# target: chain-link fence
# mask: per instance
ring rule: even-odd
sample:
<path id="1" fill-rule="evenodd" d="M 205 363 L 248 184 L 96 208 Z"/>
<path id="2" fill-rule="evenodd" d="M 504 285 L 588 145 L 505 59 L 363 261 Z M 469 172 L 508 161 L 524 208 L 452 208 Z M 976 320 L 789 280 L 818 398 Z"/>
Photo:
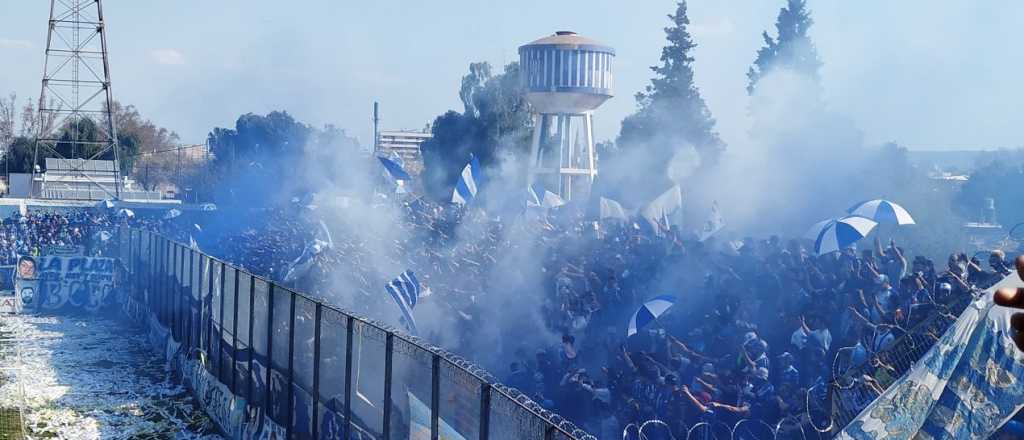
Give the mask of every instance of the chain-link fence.
<path id="1" fill-rule="evenodd" d="M 20 380 L 19 370 L 23 367 L 19 345 L 4 328 L 4 318 L 0 315 L 0 390 L 4 395 L 0 397 L 0 440 L 13 440 L 26 438 L 24 417 L 25 409 L 25 396 L 24 387 Z"/>
<path id="2" fill-rule="evenodd" d="M 841 430 L 869 404 L 911 368 L 941 337 L 973 298 L 970 294 L 954 299 L 947 304 L 933 303 L 927 317 L 908 329 L 892 326 L 879 326 L 872 340 L 879 340 L 879 331 L 893 335 L 893 341 L 883 349 L 869 354 L 864 362 L 853 365 L 853 346 L 838 350 L 833 367 L 833 380 L 829 388 L 832 409 L 830 422 L 811 421 L 824 425 L 821 430 Z"/>
<path id="3" fill-rule="evenodd" d="M 403 333 L 256 276 L 155 233 L 124 228 L 118 232 L 118 252 L 128 271 L 127 290 L 132 300 L 152 312 L 184 353 L 193 353 L 205 370 L 245 404 L 245 412 L 260 412 L 282 428 L 288 439 L 441 439 L 574 439 L 593 438 L 571 423 L 548 412 L 519 392 L 498 384 L 487 373 L 460 358 Z"/>

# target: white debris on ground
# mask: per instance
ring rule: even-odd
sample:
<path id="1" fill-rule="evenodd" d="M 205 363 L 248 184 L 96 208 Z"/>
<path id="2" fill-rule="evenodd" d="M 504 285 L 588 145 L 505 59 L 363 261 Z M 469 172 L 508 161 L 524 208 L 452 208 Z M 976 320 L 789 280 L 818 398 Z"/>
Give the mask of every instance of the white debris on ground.
<path id="1" fill-rule="evenodd" d="M 189 392 L 173 380 L 162 357 L 148 347 L 144 329 L 107 319 L 19 315 L 0 317 L 0 329 L 20 348 L 22 365 L 0 383 L 0 407 L 17 407 L 20 403 L 9 400 L 22 399 L 17 388 L 19 381 L 24 387 L 28 438 L 92 439 L 219 439 L 213 424 L 198 407 Z"/>

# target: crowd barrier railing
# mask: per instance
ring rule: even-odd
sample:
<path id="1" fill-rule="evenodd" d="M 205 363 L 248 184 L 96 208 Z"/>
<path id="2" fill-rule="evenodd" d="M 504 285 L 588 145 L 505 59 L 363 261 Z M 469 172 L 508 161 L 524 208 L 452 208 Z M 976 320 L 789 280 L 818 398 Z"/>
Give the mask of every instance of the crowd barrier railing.
<path id="1" fill-rule="evenodd" d="M 547 411 L 521 393 L 500 384 L 479 367 L 419 339 L 259 277 L 161 235 L 139 229 L 121 228 L 117 235 L 117 251 L 126 268 L 125 295 L 136 315 L 148 315 L 152 333 L 164 334 L 169 358 L 173 352 L 183 379 L 204 408 L 225 433 L 234 438 L 266 438 L 269 433 L 288 439 L 510 439 L 594 439 L 569 421 Z"/>
<path id="2" fill-rule="evenodd" d="M 851 366 L 841 371 L 833 371 L 833 379 L 829 388 L 832 409 L 829 430 L 838 432 L 857 416 L 862 410 L 905 373 L 923 356 L 928 352 L 971 301 L 972 294 L 952 299 L 948 304 L 937 303 L 929 316 L 908 329 L 892 327 L 892 330 L 901 332 L 889 347 L 875 353 L 870 353 L 865 362 Z M 844 349 L 840 349 L 833 366 L 835 370 Z"/>
<path id="3" fill-rule="evenodd" d="M 664 421 L 655 419 L 639 423 L 630 423 L 623 429 L 622 440 L 773 440 L 782 439 L 805 440 L 818 440 L 822 438 L 820 433 L 814 432 L 809 433 L 803 428 L 804 423 L 797 418 L 792 417 L 782 420 L 773 426 L 756 419 L 742 419 L 731 425 L 721 422 L 699 422 L 691 426 L 683 425 L 672 429 L 669 424 Z"/>

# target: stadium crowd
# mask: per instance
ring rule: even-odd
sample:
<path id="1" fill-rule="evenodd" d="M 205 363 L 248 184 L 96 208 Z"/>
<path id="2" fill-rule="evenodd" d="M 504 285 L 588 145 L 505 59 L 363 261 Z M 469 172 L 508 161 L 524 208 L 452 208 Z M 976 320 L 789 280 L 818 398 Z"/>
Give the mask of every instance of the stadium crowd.
<path id="1" fill-rule="evenodd" d="M 740 420 L 756 420 L 774 428 L 783 419 L 806 419 L 809 389 L 831 380 L 838 360 L 845 369 L 868 362 L 872 354 L 890 347 L 908 329 L 935 313 L 950 313 L 949 308 L 1009 273 L 1005 255 L 996 250 L 985 264 L 962 253 L 952 254 L 943 267 L 922 256 L 911 257 L 893 241 L 821 256 L 811 255 L 809 242 L 771 237 L 765 240 L 717 241 L 713 238 L 703 242 L 672 231 L 664 234 L 638 223 L 596 222 L 568 213 L 534 216 L 531 221 L 503 221 L 477 213 L 419 202 L 405 205 L 405 238 L 395 241 L 385 266 L 411 268 L 436 295 L 429 300 L 445 304 L 463 337 L 446 347 L 473 360 L 496 344 L 479 341 L 480 327 L 495 310 L 483 310 L 481 297 L 495 290 L 509 291 L 509 286 L 496 286 L 491 271 L 506 270 L 504 257 L 525 246 L 541 251 L 540 278 L 544 301 L 538 306 L 547 330 L 561 335 L 561 342 L 550 346 L 505 345 L 502 365 L 487 364 L 504 382 L 602 438 L 618 438 L 626 425 L 651 420 L 665 420 L 678 438 L 686 438 L 685 429 L 701 422 L 731 426 Z M 385 273 L 365 237 L 335 235 L 333 248 L 316 259 L 315 267 L 297 284 L 325 298 L 338 285 L 354 286 L 363 300 L 350 304 L 373 316 L 373 303 L 390 301 L 380 288 L 395 273 Z M 316 226 L 285 208 L 266 216 L 259 226 L 247 229 L 242 237 L 222 237 L 221 251 L 250 270 L 280 279 L 282 271 L 313 237 Z M 646 299 L 667 292 L 675 294 L 679 303 L 657 322 L 626 338 L 625 324 Z M 457 240 L 458 230 L 470 223 L 477 233 L 472 240 Z M 529 244 L 514 240 L 517 231 L 529 234 Z"/>
<path id="2" fill-rule="evenodd" d="M 739 420 L 756 420 L 775 427 L 782 419 L 805 417 L 808 390 L 831 380 L 839 353 L 845 366 L 860 365 L 895 342 L 906 329 L 1010 273 L 1005 255 L 996 250 L 985 264 L 962 253 L 952 254 L 942 267 L 922 256 L 912 257 L 893 241 L 821 256 L 811 254 L 807 241 L 778 238 L 698 241 L 677 231 L 659 231 L 637 223 L 591 220 L 566 211 L 532 216 L 529 221 L 504 221 L 469 211 L 419 201 L 403 205 L 404 239 L 395 240 L 383 266 L 366 237 L 335 232 L 332 246 L 315 258 L 311 270 L 293 284 L 325 298 L 341 277 L 371 304 L 390 301 L 381 288 L 394 274 L 379 269 L 389 266 L 413 269 L 434 294 L 431 299 L 449 308 L 463 337 L 447 348 L 472 360 L 488 346 L 474 337 L 492 312 L 480 308 L 480 298 L 496 288 L 491 273 L 522 247 L 542 259 L 535 274 L 519 274 L 518 279 L 534 277 L 542 288 L 543 303 L 535 305 L 548 331 L 561 335 L 560 344 L 531 346 L 510 344 L 503 355 L 504 365 L 488 365 L 502 381 L 603 439 L 620 438 L 626 425 L 651 420 L 664 420 L 677 438 L 686 438 L 686 428 L 702 422 L 732 426 Z M 185 242 L 197 236 L 205 250 L 260 275 L 279 280 L 316 234 L 315 218 L 292 207 L 264 212 L 234 235 L 205 238 L 194 218 L 130 217 L 100 210 L 10 217 L 0 231 L 0 257 L 12 264 L 17 254 L 33 254 L 46 245 L 83 245 L 113 225 L 125 223 L 161 231 Z M 630 317 L 650 297 L 667 292 L 677 296 L 677 304 L 659 320 L 627 338 L 625 328 Z M 471 225 L 483 232 L 470 240 L 458 239 L 457 229 Z M 533 236 L 528 244 L 510 237 Z"/>

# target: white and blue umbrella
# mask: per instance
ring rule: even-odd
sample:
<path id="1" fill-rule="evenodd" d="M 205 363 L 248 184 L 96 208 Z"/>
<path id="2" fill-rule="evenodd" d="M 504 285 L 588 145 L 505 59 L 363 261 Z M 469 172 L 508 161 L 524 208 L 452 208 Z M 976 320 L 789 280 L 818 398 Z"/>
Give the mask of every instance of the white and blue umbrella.
<path id="1" fill-rule="evenodd" d="M 634 335 L 641 329 L 659 317 L 675 304 L 676 300 L 674 297 L 667 295 L 662 295 L 645 302 L 634 314 L 629 322 L 627 330 L 627 337 Z"/>
<path id="2" fill-rule="evenodd" d="M 111 199 L 105 199 L 98 203 L 97 206 L 99 208 L 109 209 L 113 209 L 115 206 L 115 201 Z"/>
<path id="3" fill-rule="evenodd" d="M 915 224 L 914 220 L 906 209 L 896 203 L 882 199 L 876 199 L 859 203 L 848 210 L 849 214 L 869 218 L 881 224 L 900 225 L 910 225 Z"/>
<path id="4" fill-rule="evenodd" d="M 212 211 L 216 211 L 218 208 L 216 204 L 212 203 L 204 203 L 200 205 L 199 206 L 200 210 L 209 212 Z"/>
<path id="5" fill-rule="evenodd" d="M 123 208 L 116 213 L 120 216 L 124 217 L 131 218 L 135 216 L 135 214 L 132 210 Z"/>
<path id="6" fill-rule="evenodd" d="M 814 225 L 807 235 L 815 240 L 814 249 L 817 254 L 821 255 L 847 248 L 866 236 L 877 226 L 877 222 L 868 218 L 856 216 L 850 216 L 841 218 L 825 220 Z"/>
<path id="7" fill-rule="evenodd" d="M 164 219 L 172 219 L 177 217 L 181 215 L 182 213 L 183 212 L 177 209 L 171 209 L 164 214 Z"/>

